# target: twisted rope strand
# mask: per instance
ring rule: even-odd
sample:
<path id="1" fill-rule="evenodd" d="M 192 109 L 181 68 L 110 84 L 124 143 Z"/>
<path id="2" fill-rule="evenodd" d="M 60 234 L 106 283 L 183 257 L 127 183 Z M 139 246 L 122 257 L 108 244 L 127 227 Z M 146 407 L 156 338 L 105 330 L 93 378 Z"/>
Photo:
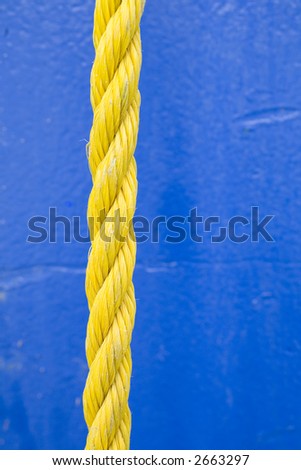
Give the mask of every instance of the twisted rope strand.
<path id="1" fill-rule="evenodd" d="M 86 275 L 86 291 L 90 313 L 87 327 L 86 350 L 89 371 L 83 395 L 84 414 L 88 429 L 86 449 L 113 450 L 129 449 L 131 418 L 128 401 L 132 363 L 130 345 L 134 323 L 136 305 L 132 280 L 136 254 L 136 246 L 132 223 L 136 204 L 137 184 L 134 152 L 136 147 L 139 122 L 140 96 L 138 87 L 141 65 L 140 21 L 144 6 L 144 0 L 96 0 L 94 15 L 94 26 L 93 39 L 95 50 L 95 59 L 91 73 L 91 102 L 94 115 L 87 152 L 93 184 L 88 203 L 88 218 L 91 240 L 91 246 Z"/>

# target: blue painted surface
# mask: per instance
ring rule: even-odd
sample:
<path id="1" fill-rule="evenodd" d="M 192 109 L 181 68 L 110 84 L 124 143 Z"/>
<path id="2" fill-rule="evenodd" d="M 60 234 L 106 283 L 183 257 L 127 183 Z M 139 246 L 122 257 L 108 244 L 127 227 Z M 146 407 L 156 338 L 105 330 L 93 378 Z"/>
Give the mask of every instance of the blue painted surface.
<path id="1" fill-rule="evenodd" d="M 141 82 L 143 101 L 139 142 L 136 154 L 139 168 L 139 193 L 137 213 L 147 216 L 186 214 L 195 206 L 203 216 L 219 214 L 224 221 L 235 214 L 249 215 L 251 205 L 258 205 L 263 214 L 276 214 L 270 227 L 276 242 L 235 244 L 229 241 L 219 245 L 191 243 L 190 239 L 181 244 L 147 243 L 139 246 L 135 280 L 138 311 L 133 344 L 134 364 L 131 397 L 133 416 L 132 448 L 139 449 L 245 448 L 292 449 L 301 448 L 301 323 L 300 319 L 301 289 L 300 273 L 301 129 L 301 3 L 293 0 L 224 0 L 149 1 L 142 24 L 144 60 Z M 0 448 L 5 449 L 81 449 L 86 434 L 80 399 L 86 375 L 84 344 L 87 309 L 84 288 L 84 276 L 88 245 L 76 243 L 26 244 L 28 218 L 34 215 L 47 215 L 49 206 L 56 207 L 60 214 L 85 216 L 86 203 L 91 184 L 84 150 L 91 122 L 89 99 L 89 74 L 94 55 L 91 41 L 93 1 L 2 0 L 0 8 L 0 69 L 1 77 L 0 122 L 1 165 L 0 174 L 1 286 L 0 295 Z"/>

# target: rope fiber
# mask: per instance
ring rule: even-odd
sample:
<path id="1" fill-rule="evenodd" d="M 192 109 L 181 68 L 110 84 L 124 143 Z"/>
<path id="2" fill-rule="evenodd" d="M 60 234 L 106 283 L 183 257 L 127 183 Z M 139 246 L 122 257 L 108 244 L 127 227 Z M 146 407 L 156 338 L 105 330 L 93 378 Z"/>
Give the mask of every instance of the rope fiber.
<path id="1" fill-rule="evenodd" d="M 91 73 L 91 102 L 94 115 L 87 152 L 93 184 L 88 203 L 88 216 L 91 244 L 86 274 L 86 292 L 90 313 L 88 321 L 86 339 L 86 353 L 89 371 L 83 395 L 84 416 L 88 427 L 86 450 L 129 450 L 131 423 L 131 415 L 128 404 L 132 363 L 130 346 L 136 307 L 132 278 L 136 255 L 136 245 L 132 222 L 136 205 L 137 183 L 134 153 L 137 141 L 139 122 L 140 96 L 138 88 L 141 64 L 140 22 L 144 7 L 144 0 L 96 0 L 94 15 L 94 26 L 93 39 L 95 50 L 95 59 Z"/>

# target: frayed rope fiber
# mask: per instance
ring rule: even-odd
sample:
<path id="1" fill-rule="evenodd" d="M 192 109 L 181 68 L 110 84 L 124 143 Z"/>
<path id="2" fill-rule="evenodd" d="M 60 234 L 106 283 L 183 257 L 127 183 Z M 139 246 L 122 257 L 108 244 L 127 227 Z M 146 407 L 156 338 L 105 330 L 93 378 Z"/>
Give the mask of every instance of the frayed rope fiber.
<path id="1" fill-rule="evenodd" d="M 84 416 L 88 427 L 86 450 L 127 450 L 130 444 L 131 416 L 128 404 L 132 363 L 130 346 L 136 307 L 132 278 L 136 255 L 136 245 L 132 224 L 136 203 L 137 188 L 135 152 L 139 123 L 140 96 L 138 88 L 141 64 L 140 22 L 145 2 L 141 0 L 96 0 L 93 38 L 95 50 L 95 59 L 91 73 L 91 102 L 94 114 L 88 147 L 88 159 L 93 182 L 88 204 L 88 219 L 92 244 L 86 272 L 86 291 L 90 313 L 87 327 L 86 350 L 89 371 L 83 395 Z M 114 236 L 117 212 L 120 220 L 125 220 L 119 227 L 119 237 Z"/>

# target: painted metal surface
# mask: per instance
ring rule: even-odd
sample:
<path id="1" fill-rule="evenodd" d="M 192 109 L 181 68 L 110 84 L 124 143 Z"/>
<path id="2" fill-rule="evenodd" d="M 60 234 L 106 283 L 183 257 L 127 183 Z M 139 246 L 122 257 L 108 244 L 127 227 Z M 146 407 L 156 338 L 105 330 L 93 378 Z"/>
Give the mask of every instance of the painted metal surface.
<path id="1" fill-rule="evenodd" d="M 224 222 L 234 215 L 249 216 L 251 206 L 259 206 L 262 214 L 276 215 L 269 227 L 275 243 L 209 243 L 195 243 L 188 239 L 181 243 L 146 243 L 139 245 L 136 273 L 137 320 L 133 342 L 133 373 L 131 397 L 133 416 L 132 447 L 136 449 L 249 448 L 300 448 L 301 436 L 301 360 L 300 281 L 301 119 L 301 3 L 293 0 L 235 0 L 221 1 L 166 0 L 148 2 L 142 25 L 144 59 L 141 83 L 143 101 L 139 142 L 136 154 L 139 168 L 139 193 L 137 213 L 151 219 L 158 215 L 186 215 L 194 206 L 202 216 L 219 215 Z M 89 102 L 89 75 L 93 59 L 92 35 L 93 1 L 2 0 L 0 7 L 0 63 L 1 85 L 0 108 L 0 206 L 1 260 L 0 287 L 0 449 L 81 449 L 86 432 L 82 414 L 81 395 L 87 371 L 84 352 L 85 327 L 88 314 L 84 290 L 84 275 L 88 249 L 88 243 L 63 243 L 61 229 L 56 243 L 29 244 L 27 222 L 33 215 L 47 216 L 49 207 L 56 207 L 59 215 L 79 215 L 85 220 L 86 203 L 91 184 L 84 150 L 92 118 Z"/>

